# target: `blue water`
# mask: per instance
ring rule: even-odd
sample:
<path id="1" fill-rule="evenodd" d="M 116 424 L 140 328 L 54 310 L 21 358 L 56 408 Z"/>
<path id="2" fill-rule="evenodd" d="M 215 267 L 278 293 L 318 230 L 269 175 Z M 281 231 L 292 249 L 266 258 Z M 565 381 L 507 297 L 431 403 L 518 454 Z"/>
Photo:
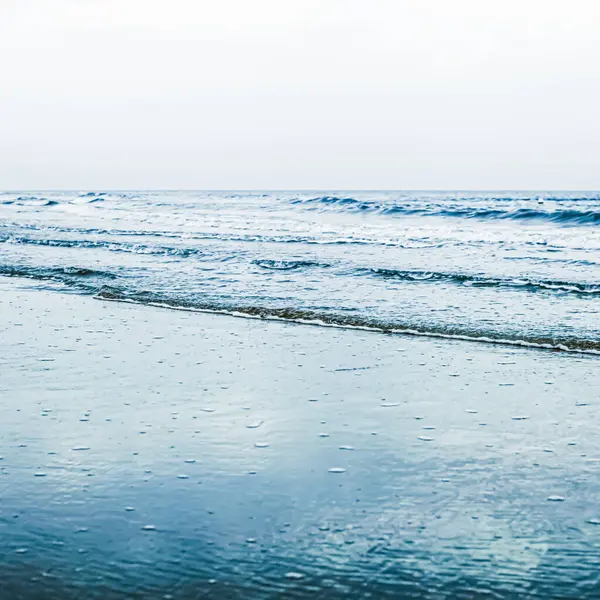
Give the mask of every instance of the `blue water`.
<path id="1" fill-rule="evenodd" d="M 600 462 L 598 354 L 600 350 L 600 194 L 549 192 L 104 192 L 100 191 L 0 193 L 0 540 L 0 600 L 109 599 L 366 599 L 600 599 L 600 490 L 597 474 Z M 199 315 L 195 311 L 226 313 L 254 319 Z M 263 323 L 257 317 L 294 323 Z"/>
<path id="2" fill-rule="evenodd" d="M 600 194 L 596 192 L 363 192 L 342 191 L 276 192 L 6 192 L 0 195 L 0 274 L 37 278 L 42 286 L 61 284 L 77 291 L 107 298 L 250 315 L 427 334 L 500 341 L 596 352 L 600 350 Z"/>

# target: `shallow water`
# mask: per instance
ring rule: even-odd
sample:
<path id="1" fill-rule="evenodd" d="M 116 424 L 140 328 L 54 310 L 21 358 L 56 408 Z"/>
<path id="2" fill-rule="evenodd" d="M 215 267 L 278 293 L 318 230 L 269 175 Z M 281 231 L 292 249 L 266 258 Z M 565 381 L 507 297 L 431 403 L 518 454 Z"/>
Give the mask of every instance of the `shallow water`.
<path id="1" fill-rule="evenodd" d="M 22 287 L 18 280 L 0 278 L 0 392 L 3 408 L 0 432 L 0 589 L 3 598 L 438 598 L 596 598 L 600 596 L 600 438 L 598 359 L 593 356 L 247 320 L 96 301 L 92 298 Z"/>
<path id="2" fill-rule="evenodd" d="M 31 277 L 44 284 L 57 281 L 75 291 L 115 299 L 284 319 L 491 340 L 600 352 L 600 197 L 599 193 L 531 192 L 314 192 L 215 192 L 17 192 L 0 194 L 0 274 Z"/>

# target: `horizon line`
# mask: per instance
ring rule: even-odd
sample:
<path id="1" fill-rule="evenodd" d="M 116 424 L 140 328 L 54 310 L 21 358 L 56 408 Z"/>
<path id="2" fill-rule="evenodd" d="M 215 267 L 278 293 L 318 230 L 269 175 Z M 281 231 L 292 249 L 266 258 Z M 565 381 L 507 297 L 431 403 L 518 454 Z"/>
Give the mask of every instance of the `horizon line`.
<path id="1" fill-rule="evenodd" d="M 333 191 L 356 192 L 477 192 L 566 192 L 589 193 L 600 193 L 600 187 L 595 188 L 346 188 L 340 187 L 294 188 L 142 188 L 127 188 L 23 188 L 1 189 L 0 193 L 41 192 L 78 192 L 82 191 L 98 193 L 123 192 L 251 192 L 306 192 Z"/>

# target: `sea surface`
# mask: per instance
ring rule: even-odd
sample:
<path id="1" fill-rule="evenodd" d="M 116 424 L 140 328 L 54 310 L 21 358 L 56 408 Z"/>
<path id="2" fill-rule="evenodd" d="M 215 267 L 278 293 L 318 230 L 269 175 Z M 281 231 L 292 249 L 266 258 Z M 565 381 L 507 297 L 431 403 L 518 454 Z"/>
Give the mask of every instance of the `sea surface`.
<path id="1" fill-rule="evenodd" d="M 512 343 L 594 353 L 600 352 L 600 192 L 369 192 L 337 191 L 267 192 L 126 191 L 20 192 L 0 193 L 0 275 L 32 278 L 42 287 L 62 287 L 108 299 L 317 323 Z"/>
<path id="2" fill-rule="evenodd" d="M 81 192 L 4 192 L 0 199 L 0 600 L 276 600 L 280 599 L 593 600 L 600 598 L 600 376 L 600 193 L 528 192 Z"/>

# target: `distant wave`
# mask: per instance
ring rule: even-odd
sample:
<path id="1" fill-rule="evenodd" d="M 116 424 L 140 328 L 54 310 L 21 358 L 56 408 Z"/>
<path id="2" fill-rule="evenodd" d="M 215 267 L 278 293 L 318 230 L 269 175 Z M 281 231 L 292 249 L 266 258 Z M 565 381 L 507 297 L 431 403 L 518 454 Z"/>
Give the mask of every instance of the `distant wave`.
<path id="1" fill-rule="evenodd" d="M 107 195 L 107 192 L 95 192 L 91 191 L 89 192 L 84 192 L 79 194 L 79 197 L 98 198 L 102 197 Z"/>
<path id="2" fill-rule="evenodd" d="M 177 232 L 169 231 L 113 229 L 70 227 L 46 226 L 42 227 L 34 224 L 17 224 L 20 230 L 89 235 L 106 235 L 126 237 L 179 239 L 188 241 L 197 240 L 234 241 L 248 243 L 298 244 L 317 245 L 356 245 L 360 246 L 369 245 L 420 249 L 424 248 L 441 247 L 444 242 L 430 243 L 407 241 L 380 240 L 369 238 L 335 237 L 327 238 L 320 238 L 316 236 L 304 235 L 276 234 L 272 235 L 264 234 L 246 234 L 215 232 L 205 232 L 199 231 L 183 235 Z M 0 237 L 0 242 L 6 242 L 45 245 L 44 238 L 28 238 L 18 235 L 5 235 Z M 8 223 L 0 223 L 0 227 L 7 229 L 16 225 Z M 109 245 L 114 242 L 99 241 L 99 248 L 104 244 Z M 81 248 L 88 241 L 81 241 Z M 54 240 L 61 243 L 63 240 Z"/>
<path id="3" fill-rule="evenodd" d="M 58 201 L 41 197 L 31 196 L 20 196 L 13 199 L 4 200 L 0 201 L 0 204 L 9 205 L 14 205 L 12 204 L 23 206 L 27 205 L 40 206 L 55 206 L 59 204 Z"/>
<path id="4" fill-rule="evenodd" d="M 284 260 L 260 259 L 252 262 L 256 265 L 266 269 L 277 270 L 293 270 L 304 267 L 329 267 L 330 265 L 314 261 L 300 260 Z"/>
<path id="5" fill-rule="evenodd" d="M 401 204 L 394 204 L 365 200 L 361 200 L 350 197 L 324 196 L 319 198 L 301 199 L 293 199 L 292 203 L 306 206 L 310 208 L 320 207 L 325 210 L 333 208 L 355 212 L 364 212 L 377 213 L 385 215 L 409 215 L 436 216 L 475 219 L 531 220 L 548 221 L 563 224 L 586 225 L 600 224 L 600 210 L 559 209 L 555 210 L 543 210 L 539 208 L 520 208 L 507 210 L 496 208 L 489 208 L 472 206 L 466 207 L 444 207 L 438 203 L 434 205 L 418 207 L 414 201 Z"/>
<path id="6" fill-rule="evenodd" d="M 69 248 L 82 248 L 105 249 L 118 252 L 125 252 L 141 254 L 164 255 L 170 256 L 183 257 L 203 255 L 204 253 L 201 249 L 185 247 L 175 247 L 155 245 L 135 244 L 114 241 L 92 240 L 75 240 L 32 238 L 20 236 L 13 236 L 9 237 L 0 238 L 0 242 L 19 244 L 54 247 Z"/>
<path id="7" fill-rule="evenodd" d="M 483 209 L 478 209 L 464 208 L 466 209 L 448 210 L 441 210 L 437 212 L 442 216 L 474 218 L 479 219 L 535 220 L 547 221 L 565 224 L 588 225 L 600 224 L 600 211 L 568 209 L 561 210 L 547 211 L 523 208 L 513 210 Z"/>
<path id="8" fill-rule="evenodd" d="M 496 332 L 458 327 L 404 323 L 399 321 L 387 322 L 356 315 L 349 315 L 299 308 L 235 305 L 209 301 L 195 301 L 169 297 L 149 292 L 131 293 L 107 286 L 98 291 L 96 297 L 104 300 L 133 303 L 172 309 L 221 314 L 240 317 L 284 321 L 293 323 L 364 330 L 382 333 L 433 337 L 528 347 L 550 350 L 600 355 L 600 341 L 567 337 L 515 336 L 500 335 Z"/>
<path id="9" fill-rule="evenodd" d="M 527 256 L 505 256 L 502 260 L 521 261 L 526 261 L 548 263 L 559 263 L 576 266 L 588 266 L 592 267 L 600 265 L 600 262 L 583 259 L 564 259 L 553 257 Z"/>
<path id="10" fill-rule="evenodd" d="M 42 195 L 20 195 L 11 198 L 0 200 L 0 204 L 10 205 L 13 204 L 20 206 L 55 206 L 62 203 L 67 204 L 78 204 L 83 202 L 88 204 L 102 202 L 108 196 L 107 192 L 84 192 L 73 196 L 69 199 L 65 197 L 62 202 L 56 199 L 50 199 Z M 126 196 L 121 194 L 114 195 L 119 198 L 125 198 Z M 7 196 L 6 192 L 0 196 Z"/>
<path id="11" fill-rule="evenodd" d="M 538 280 L 522 278 L 516 279 L 506 279 L 458 273 L 450 273 L 414 270 L 400 270 L 381 268 L 362 269 L 362 273 L 366 274 L 412 282 L 439 282 L 456 284 L 466 286 L 489 287 L 509 287 L 521 290 L 532 291 L 551 290 L 569 293 L 586 294 L 600 294 L 600 284 L 592 284 L 573 282 L 545 280 Z"/>

